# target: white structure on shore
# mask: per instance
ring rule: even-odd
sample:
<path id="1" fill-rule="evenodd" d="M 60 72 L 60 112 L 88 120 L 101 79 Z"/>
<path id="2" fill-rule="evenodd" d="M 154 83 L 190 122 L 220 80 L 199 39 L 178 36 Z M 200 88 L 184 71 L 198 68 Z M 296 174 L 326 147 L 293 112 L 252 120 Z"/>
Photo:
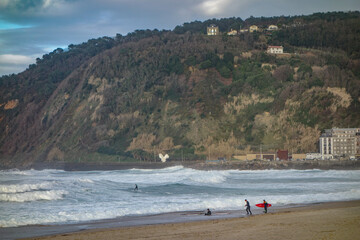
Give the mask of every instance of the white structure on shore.
<path id="1" fill-rule="evenodd" d="M 321 159 L 321 153 L 306 153 L 306 159 L 309 160 L 314 160 Z"/>
<path id="2" fill-rule="evenodd" d="M 335 157 L 347 157 L 354 158 L 360 156 L 360 128 L 333 128 L 331 129 L 326 129 L 324 133 L 320 136 L 319 145 L 320 153 L 322 159 L 331 159 Z"/>

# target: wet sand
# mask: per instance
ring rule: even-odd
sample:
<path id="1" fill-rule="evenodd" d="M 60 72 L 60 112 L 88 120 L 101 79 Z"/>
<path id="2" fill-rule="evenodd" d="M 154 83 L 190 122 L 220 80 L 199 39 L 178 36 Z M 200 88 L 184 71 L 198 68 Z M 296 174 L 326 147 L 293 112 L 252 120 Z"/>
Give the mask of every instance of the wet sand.
<path id="1" fill-rule="evenodd" d="M 260 209 L 253 209 L 255 214 L 251 216 L 244 216 L 244 211 L 226 211 L 218 212 L 214 211 L 212 216 L 203 216 L 201 212 L 186 212 L 165 214 L 149 216 L 145 216 L 137 218 L 124 218 L 105 221 L 93 222 L 93 226 L 81 224 L 73 225 L 72 229 L 67 225 L 51 226 L 56 229 L 58 233 L 50 236 L 31 238 L 32 239 L 91 239 L 185 239 L 219 239 L 223 240 L 227 239 L 231 240 L 236 239 L 258 240 L 263 239 L 273 240 L 288 239 L 343 239 L 359 239 L 360 233 L 360 201 L 351 201 L 347 202 L 338 202 L 315 204 L 301 207 L 281 208 L 270 208 L 268 214 L 263 214 Z M 22 228 L 13 228 L 20 231 L 28 228 L 30 232 L 36 230 L 29 227 Z M 43 226 L 42 228 L 46 228 L 50 226 Z"/>

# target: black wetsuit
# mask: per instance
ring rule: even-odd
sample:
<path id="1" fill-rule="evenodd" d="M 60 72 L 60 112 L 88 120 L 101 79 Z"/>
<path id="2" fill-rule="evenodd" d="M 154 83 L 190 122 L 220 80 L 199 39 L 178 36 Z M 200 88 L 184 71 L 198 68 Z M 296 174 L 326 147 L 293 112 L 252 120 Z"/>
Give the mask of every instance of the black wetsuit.
<path id="1" fill-rule="evenodd" d="M 211 215 L 211 211 L 208 209 L 207 213 L 204 214 L 206 215 Z"/>
<path id="2" fill-rule="evenodd" d="M 268 203 L 266 202 L 264 202 L 264 212 L 267 213 L 267 211 Z"/>
<path id="3" fill-rule="evenodd" d="M 250 209 L 250 205 L 249 201 L 246 201 L 246 211 L 249 216 L 249 214 L 252 215 L 252 213 Z"/>

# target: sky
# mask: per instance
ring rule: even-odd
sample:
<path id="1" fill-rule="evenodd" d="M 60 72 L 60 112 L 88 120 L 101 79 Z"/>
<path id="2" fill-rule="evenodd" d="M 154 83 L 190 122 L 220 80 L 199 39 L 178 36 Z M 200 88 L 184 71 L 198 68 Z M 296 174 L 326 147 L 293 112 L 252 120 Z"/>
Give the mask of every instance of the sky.
<path id="1" fill-rule="evenodd" d="M 118 33 L 124 35 L 138 29 L 144 29 L 173 30 L 177 25 L 198 20 L 202 21 L 213 18 L 239 17 L 244 20 L 250 16 L 259 17 L 306 15 L 316 12 L 341 11 L 360 11 L 360 0 L 0 0 L 0 76 L 24 71 L 29 64 L 36 63 L 35 59 L 41 57 L 57 48 L 65 48 L 71 44 L 79 44 L 93 38 L 97 38 L 105 36 L 113 37 Z"/>

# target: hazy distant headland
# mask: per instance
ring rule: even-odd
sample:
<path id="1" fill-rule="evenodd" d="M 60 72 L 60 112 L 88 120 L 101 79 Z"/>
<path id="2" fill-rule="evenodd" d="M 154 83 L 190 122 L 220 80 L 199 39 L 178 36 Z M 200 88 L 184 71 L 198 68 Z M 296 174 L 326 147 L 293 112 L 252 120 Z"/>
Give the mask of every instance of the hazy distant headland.
<path id="1" fill-rule="evenodd" d="M 275 152 L 281 148 L 295 154 L 319 152 L 319 136 L 326 130 L 334 127 L 360 128 L 360 12 L 331 12 L 304 16 L 260 18 L 229 18 L 190 22 L 175 27 L 173 31 L 137 30 L 125 36 L 103 37 L 77 45 L 70 44 L 66 49 L 59 48 L 39 59 L 23 73 L 0 77 L 0 159 L 2 167 L 63 166 L 99 166 L 103 163 L 116 166 L 137 164 L 154 167 L 160 164 L 157 155 L 168 153 L 172 162 L 180 162 L 195 168 L 235 168 L 248 169 L 305 167 L 323 168 L 326 162 L 278 161 L 269 162 L 263 161 L 228 161 L 223 164 L 211 164 L 205 160 L 220 159 L 232 159 L 236 155 L 263 152 Z M 359 168 L 357 161 L 345 161 L 328 163 L 328 168 L 342 166 Z"/>

